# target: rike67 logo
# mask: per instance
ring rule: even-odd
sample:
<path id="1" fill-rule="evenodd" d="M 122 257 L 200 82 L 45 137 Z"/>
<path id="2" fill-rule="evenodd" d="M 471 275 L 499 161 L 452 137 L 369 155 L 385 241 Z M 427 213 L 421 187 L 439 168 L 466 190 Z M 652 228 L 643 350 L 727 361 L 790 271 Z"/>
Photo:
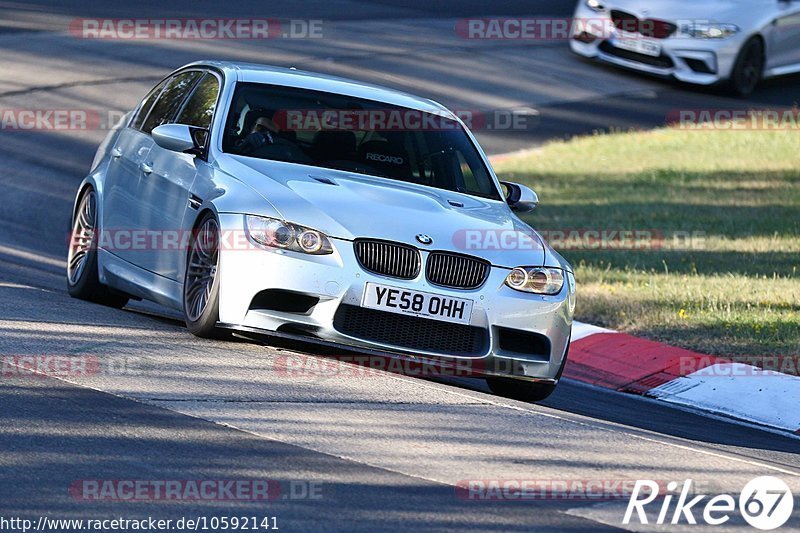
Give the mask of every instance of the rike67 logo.
<path id="1" fill-rule="evenodd" d="M 738 511 L 749 525 L 760 530 L 772 530 L 782 526 L 788 521 L 793 511 L 794 497 L 788 485 L 780 479 L 770 476 L 762 476 L 749 481 L 739 494 L 738 501 L 733 496 L 726 494 L 709 497 L 703 494 L 693 494 L 692 480 L 685 480 L 673 508 L 674 494 L 667 494 L 660 503 L 660 508 L 654 523 L 659 525 L 684 523 L 697 524 L 699 515 L 706 524 L 714 526 L 725 524 L 731 519 L 731 514 Z M 637 518 L 640 524 L 648 524 L 649 519 L 645 507 L 652 503 L 657 502 L 649 510 L 653 511 L 658 508 L 659 486 L 655 481 L 637 480 L 630 498 L 622 523 L 627 525 Z M 666 486 L 671 493 L 678 489 L 678 483 L 673 481 Z"/>

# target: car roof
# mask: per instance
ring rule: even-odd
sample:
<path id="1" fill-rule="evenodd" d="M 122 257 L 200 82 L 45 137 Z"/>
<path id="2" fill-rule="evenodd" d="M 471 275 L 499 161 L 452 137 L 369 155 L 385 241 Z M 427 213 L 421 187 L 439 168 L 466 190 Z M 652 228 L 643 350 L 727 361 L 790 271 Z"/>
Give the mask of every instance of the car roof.
<path id="1" fill-rule="evenodd" d="M 218 61 L 197 61 L 182 68 L 202 66 L 215 67 L 223 71 L 228 76 L 235 76 L 237 81 L 278 85 L 332 93 L 370 100 L 420 111 L 454 118 L 453 113 L 438 102 L 385 87 L 370 84 L 331 75 L 288 68 L 250 63 Z"/>

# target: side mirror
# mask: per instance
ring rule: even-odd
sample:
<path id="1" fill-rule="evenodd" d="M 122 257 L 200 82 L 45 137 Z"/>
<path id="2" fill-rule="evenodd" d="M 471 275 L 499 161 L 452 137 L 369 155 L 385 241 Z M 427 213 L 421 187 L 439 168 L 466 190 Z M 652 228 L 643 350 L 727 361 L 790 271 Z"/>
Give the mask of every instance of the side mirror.
<path id="1" fill-rule="evenodd" d="M 153 129 L 151 133 L 153 139 L 158 146 L 171 151 L 183 153 L 193 153 L 197 154 L 200 148 L 197 144 L 192 134 L 192 129 L 190 126 L 181 124 L 164 124 Z"/>
<path id="2" fill-rule="evenodd" d="M 506 188 L 506 201 L 512 210 L 522 213 L 531 211 L 537 207 L 539 203 L 538 194 L 527 186 L 511 182 L 500 182 Z"/>

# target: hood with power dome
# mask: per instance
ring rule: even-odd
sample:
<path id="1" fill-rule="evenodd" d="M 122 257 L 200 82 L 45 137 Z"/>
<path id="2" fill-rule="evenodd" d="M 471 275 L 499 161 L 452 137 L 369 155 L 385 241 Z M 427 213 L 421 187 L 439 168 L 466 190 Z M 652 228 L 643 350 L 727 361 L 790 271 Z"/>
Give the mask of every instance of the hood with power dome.
<path id="1" fill-rule="evenodd" d="M 545 246 L 537 233 L 514 216 L 506 203 L 394 180 L 316 167 L 229 155 L 220 162 L 220 169 L 245 183 L 262 196 L 287 221 L 316 229 L 334 238 L 353 240 L 357 238 L 372 238 L 404 243 L 423 249 L 452 251 L 482 257 L 494 265 L 512 268 L 521 265 L 539 266 L 545 263 Z M 426 246 L 417 241 L 416 235 L 428 235 L 434 242 Z"/>

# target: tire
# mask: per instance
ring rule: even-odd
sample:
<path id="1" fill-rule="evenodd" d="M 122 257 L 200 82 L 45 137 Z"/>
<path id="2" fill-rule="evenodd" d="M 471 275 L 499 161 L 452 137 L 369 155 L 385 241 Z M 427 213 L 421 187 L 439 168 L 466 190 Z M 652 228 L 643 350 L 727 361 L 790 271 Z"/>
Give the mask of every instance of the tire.
<path id="1" fill-rule="evenodd" d="M 550 396 L 556 389 L 558 383 L 540 383 L 508 378 L 496 378 L 492 377 L 486 379 L 488 385 L 491 391 L 496 395 L 527 402 L 539 402 L 544 400 Z M 564 370 L 568 356 L 570 341 L 568 343 L 563 359 L 556 376 L 556 381 L 560 380 Z"/>
<path id="2" fill-rule="evenodd" d="M 113 290 L 101 284 L 99 280 L 97 254 L 97 196 L 93 188 L 87 188 L 81 196 L 73 218 L 67 261 L 67 284 L 68 292 L 72 297 L 116 308 L 122 308 L 128 303 L 129 297 Z"/>
<path id="3" fill-rule="evenodd" d="M 740 51 L 728 82 L 729 89 L 734 95 L 744 97 L 749 96 L 753 92 L 760 81 L 762 76 L 765 62 L 764 55 L 764 48 L 762 40 L 757 37 L 753 37 L 745 43 Z"/>
<path id="4" fill-rule="evenodd" d="M 184 278 L 183 299 L 184 319 L 188 330 L 197 337 L 219 339 L 228 337 L 229 333 L 216 327 L 219 317 L 219 282 L 217 271 L 219 264 L 219 224 L 216 218 L 210 211 L 201 217 L 196 225 L 187 254 L 186 269 Z"/>

